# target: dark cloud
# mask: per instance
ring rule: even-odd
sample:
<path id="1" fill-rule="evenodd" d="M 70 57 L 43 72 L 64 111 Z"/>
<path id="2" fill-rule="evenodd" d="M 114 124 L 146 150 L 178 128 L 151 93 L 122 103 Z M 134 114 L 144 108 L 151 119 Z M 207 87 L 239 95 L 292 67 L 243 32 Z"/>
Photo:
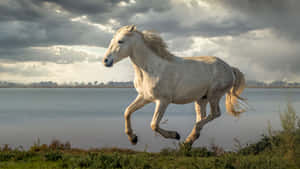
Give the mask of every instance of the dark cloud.
<path id="1" fill-rule="evenodd" d="M 240 20 L 236 19 L 238 20 L 225 20 L 221 22 L 215 22 L 210 20 L 200 21 L 190 26 L 182 26 L 178 21 L 177 25 L 175 21 L 168 25 L 171 29 L 168 29 L 164 31 L 170 38 L 175 36 L 188 37 L 198 36 L 207 37 L 230 36 L 234 36 L 256 29 L 256 27 L 247 23 L 247 22 Z M 163 25 L 158 23 L 157 25 L 157 29 L 159 30 L 163 30 L 164 29 L 160 29 Z M 156 26 L 155 24 L 154 27 Z"/>
<path id="2" fill-rule="evenodd" d="M 76 22 L 72 22 L 69 18 L 63 17 L 58 17 L 56 18 L 49 18 L 44 20 L 40 22 L 22 21 L 9 21 L 1 22 L 0 25 L 1 34 L 0 37 L 0 48 L 20 48 L 34 46 L 40 46 L 63 45 L 82 45 L 80 44 L 99 46 L 106 46 L 112 35 L 111 33 L 105 32 L 96 27 Z"/>
<path id="3" fill-rule="evenodd" d="M 247 16 L 247 19 L 250 24 L 256 25 L 262 28 L 270 28 L 275 30 L 278 34 L 291 38 L 289 39 L 300 40 L 300 22 L 298 22 L 300 14 L 300 1 L 296 0 L 283 0 L 285 1 L 277 0 L 250 0 L 246 1 L 234 0 L 216 0 L 217 3 L 229 8 L 234 11 L 238 11 L 243 14 Z"/>
<path id="4" fill-rule="evenodd" d="M 94 55 L 89 54 L 85 52 L 75 50 L 63 47 L 53 47 L 49 48 L 45 47 L 38 47 L 36 48 L 20 48 L 12 50 L 8 49 L 0 49 L 1 61 L 4 62 L 12 63 L 23 62 L 50 62 L 60 64 L 71 64 L 73 63 L 86 61 L 91 62 L 99 61 L 98 57 Z"/>
<path id="5" fill-rule="evenodd" d="M 273 31 L 269 29 L 258 31 L 253 31 L 243 35 L 231 38 L 220 38 L 213 41 L 218 46 L 215 50 L 219 51 L 226 55 L 224 59 L 234 66 L 238 67 L 246 73 L 248 79 L 263 80 L 288 80 L 299 79 L 300 69 L 299 65 L 300 63 L 300 47 L 299 49 L 300 42 L 295 42 L 285 38 L 280 37 Z"/>
<path id="6" fill-rule="evenodd" d="M 194 2 L 191 8 L 186 8 L 184 5 L 170 13 L 165 13 L 157 12 L 153 15 L 156 12 L 152 12 L 152 17 L 145 17 L 140 20 L 137 19 L 137 24 L 144 28 L 148 28 L 170 35 L 166 37 L 183 36 L 183 37 L 190 36 L 194 36 L 213 37 L 229 35 L 235 36 L 252 30 L 270 28 L 277 32 L 278 35 L 284 36 L 294 40 L 300 40 L 300 22 L 298 22 L 300 14 L 300 1 L 296 0 L 277 1 L 275 0 L 249 0 L 245 1 L 235 0 L 202 0 L 211 6 L 211 11 L 206 11 L 196 3 L 197 1 Z M 188 19 L 193 19 L 194 17 L 199 18 L 204 17 L 202 19 L 186 26 L 181 23 Z M 224 17 L 221 15 L 211 15 L 218 12 L 219 7 L 223 8 L 229 15 L 229 17 Z M 195 13 L 190 13 L 191 10 L 195 10 L 198 9 Z"/>
<path id="7" fill-rule="evenodd" d="M 112 34 L 101 30 L 99 28 L 89 25 L 77 22 L 73 22 L 69 19 L 84 15 L 88 16 L 92 21 L 96 21 L 101 24 L 107 24 L 109 19 L 118 19 L 121 24 L 125 23 L 133 14 L 143 12 L 152 9 L 156 11 L 160 11 L 166 8 L 166 3 L 161 4 L 156 1 L 137 1 L 134 5 L 127 7 L 121 7 L 117 5 L 121 1 L 113 0 L 93 0 L 79 1 L 75 3 L 71 0 L 50 0 L 46 1 L 32 0 L 5 0 L 0 2 L 0 28 L 1 32 L 0 39 L 0 47 L 9 48 L 25 47 L 32 46 L 67 45 L 76 45 L 83 44 L 88 45 L 107 46 L 107 42 L 111 39 Z M 55 12 L 55 9 L 63 11 L 65 10 L 69 13 L 60 14 Z"/>
<path id="8" fill-rule="evenodd" d="M 192 37 L 196 36 L 209 37 L 214 37 L 230 35 L 235 36 L 255 29 L 260 28 L 258 25 L 250 23 L 249 21 L 243 17 L 233 14 L 227 17 L 223 16 L 222 17 L 223 13 L 210 13 L 214 11 L 204 10 L 202 6 L 197 5 L 192 7 L 188 7 L 182 4 L 181 6 L 177 4 L 175 9 L 159 12 L 151 10 L 138 16 L 133 16 L 130 21 L 134 22 L 140 29 L 149 29 L 154 30 L 163 34 L 168 39 L 173 39 L 179 37 Z M 186 22 L 190 20 L 191 20 L 187 25 Z"/>
<path id="9" fill-rule="evenodd" d="M 74 15 L 86 15 L 94 22 L 103 23 L 107 23 L 109 19 L 115 19 L 119 21 L 123 25 L 127 25 L 130 18 L 136 14 L 142 13 L 146 13 L 147 11 L 152 10 L 158 12 L 160 12 L 171 9 L 170 0 L 159 0 L 161 1 L 153 0 L 140 0 L 132 2 L 129 0 L 91 0 L 79 1 L 75 3 L 73 0 L 46 0 L 46 2 L 50 2 L 55 4 L 59 6 L 63 9 L 70 12 Z M 126 6 L 121 6 L 120 3 L 122 2 L 128 5 Z"/>
<path id="10" fill-rule="evenodd" d="M 298 47 L 293 44 L 300 44 L 300 22 L 298 22 L 300 14 L 300 0 L 249 0 L 245 1 L 237 0 L 201 0 L 209 5 L 209 9 L 198 4 L 197 0 L 191 2 L 189 7 L 182 2 L 166 0 L 126 0 L 122 1 L 118 0 L 84 0 L 80 1 L 66 0 L 0 0 L 0 60 L 7 62 L 25 62 L 29 61 L 63 63 L 69 64 L 89 59 L 93 60 L 94 56 L 63 48 L 61 50 L 63 54 L 57 56 L 52 49 L 45 49 L 54 45 L 90 45 L 102 47 L 107 47 L 109 42 L 113 35 L 110 31 L 99 28 L 96 24 L 100 24 L 104 27 L 107 26 L 114 30 L 124 25 L 136 24 L 139 30 L 154 30 L 161 33 L 163 37 L 170 44 L 170 48 L 176 52 L 182 52 L 193 47 L 195 37 L 209 38 L 232 37 L 236 42 L 226 40 L 217 42 L 231 58 L 246 65 L 254 65 L 260 67 L 262 71 L 271 72 L 275 69 L 292 74 L 300 73 L 300 69 L 298 65 L 300 59 Z M 273 40 L 261 38 L 259 40 L 250 37 L 246 42 L 243 38 L 245 34 L 252 31 L 265 29 L 272 30 Z M 206 53 L 214 54 L 219 52 L 212 49 Z M 78 18 L 86 16 L 83 21 L 79 19 L 75 22 L 73 18 Z M 194 53 L 201 54 L 203 48 L 198 48 L 202 50 Z M 252 70 L 244 66 L 250 73 Z M 8 69 L 1 68 L 0 72 Z M 263 45 L 270 42 L 272 45 Z M 116 21 L 115 25 L 110 21 Z M 257 43 L 261 45 L 252 45 Z"/>
<path id="11" fill-rule="evenodd" d="M 188 15 L 188 9 L 183 4 L 181 8 L 172 9 L 171 1 L 140 0 L 132 3 L 127 0 L 122 2 L 127 3 L 129 6 L 120 6 L 120 0 L 91 0 L 79 1 L 75 3 L 71 0 L 48 0 L 44 1 L 38 0 L 4 0 L 0 2 L 0 19 L 2 19 L 1 30 L 7 31 L 9 35 L 16 34 L 10 37 L 6 36 L 0 38 L 0 43 L 2 47 L 18 46 L 31 46 L 61 44 L 65 45 L 76 44 L 96 45 L 105 46 L 112 35 L 89 25 L 71 22 L 69 18 L 86 15 L 91 21 L 102 24 L 107 24 L 110 19 L 115 19 L 122 25 L 135 23 L 142 29 L 149 29 L 164 33 L 169 40 L 175 36 L 200 36 L 211 37 L 227 35 L 238 35 L 251 30 L 269 27 L 276 29 L 281 34 L 286 34 L 299 36 L 299 23 L 294 23 L 298 16 L 299 1 L 294 0 L 280 1 L 266 0 L 262 1 L 254 0 L 245 1 L 233 0 L 222 0 L 206 1 L 214 6 L 222 5 L 229 11 L 237 11 L 240 13 L 233 13 L 232 17 L 225 18 L 221 19 L 208 17 L 188 25 L 182 24 L 185 17 L 201 17 L 205 18 L 207 14 L 203 12 L 201 8 L 195 4 L 193 8 L 199 9 L 195 15 Z M 54 12 L 55 8 L 67 11 L 66 15 L 59 14 Z M 135 17 L 138 15 L 149 15 L 150 17 L 139 19 Z M 238 14 L 245 15 L 246 17 L 235 16 Z M 151 14 L 155 13 L 151 18 Z"/>
<path id="12" fill-rule="evenodd" d="M 43 1 L 33 0 L 1 0 L 0 5 L 0 20 L 3 21 L 19 20 L 26 21 L 31 21 L 39 19 L 46 17 L 44 8 L 41 2 Z"/>
<path id="13" fill-rule="evenodd" d="M 137 24 L 135 19 L 131 19 L 135 16 L 141 14 L 145 14 L 149 12 L 149 11 L 153 11 L 159 13 L 161 13 L 170 10 L 172 7 L 169 0 L 159 0 L 161 1 L 155 0 L 138 0 L 134 3 L 128 3 L 128 6 L 123 6 L 115 5 L 111 8 L 109 12 L 99 13 L 90 14 L 89 17 L 93 22 L 102 23 L 107 23 L 109 19 L 114 19 L 118 21 L 122 26 L 127 25 L 133 24 Z M 152 18 L 154 22 L 157 18 Z M 122 1 L 125 2 L 129 2 L 127 1 Z M 165 24 L 166 26 L 169 24 Z M 117 27 L 114 28 L 117 29 Z"/>
<path id="14" fill-rule="evenodd" d="M 74 2 L 74 0 L 44 0 L 47 2 L 51 2 L 56 4 L 60 6 L 64 9 L 72 13 L 74 13 L 82 15 L 87 15 L 94 14 L 105 13 L 109 12 L 113 8 L 121 1 L 119 0 L 90 0 L 78 1 Z"/>

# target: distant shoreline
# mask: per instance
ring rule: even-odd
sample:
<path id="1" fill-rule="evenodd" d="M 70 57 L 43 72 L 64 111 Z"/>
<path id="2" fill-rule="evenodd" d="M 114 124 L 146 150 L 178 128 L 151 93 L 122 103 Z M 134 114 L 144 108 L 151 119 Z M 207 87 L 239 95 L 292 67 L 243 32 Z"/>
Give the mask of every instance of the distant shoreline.
<path id="1" fill-rule="evenodd" d="M 25 87 L 0 87 L 1 88 L 34 88 L 32 89 L 37 88 L 133 88 L 135 87 L 125 86 L 100 86 L 102 87 L 96 86 L 64 86 L 48 87 L 29 87 L 23 86 Z M 283 86 L 279 87 L 273 86 L 262 87 L 254 86 L 248 86 L 245 88 L 300 88 L 300 86 L 291 87 L 289 86 Z"/>
<path id="2" fill-rule="evenodd" d="M 92 82 L 79 82 L 59 83 L 51 81 L 44 81 L 28 83 L 13 82 L 5 81 L 1 81 L 0 79 L 0 88 L 134 88 L 134 82 L 132 81 L 121 82 L 115 81 L 110 81 L 105 83 L 96 81 Z M 245 84 L 247 88 L 300 88 L 300 82 L 275 81 L 269 83 L 258 81 L 250 80 L 245 83 Z"/>
<path id="3" fill-rule="evenodd" d="M 103 87 L 93 86 L 73 86 L 75 87 L 69 86 L 59 86 L 57 87 L 0 87 L 1 88 L 135 88 L 133 87 L 128 87 L 112 86 L 107 86 Z"/>
<path id="4" fill-rule="evenodd" d="M 300 86 L 293 86 L 295 87 L 291 86 L 279 86 L 281 87 L 271 86 L 262 87 L 252 86 L 248 86 L 245 88 L 300 88 Z"/>

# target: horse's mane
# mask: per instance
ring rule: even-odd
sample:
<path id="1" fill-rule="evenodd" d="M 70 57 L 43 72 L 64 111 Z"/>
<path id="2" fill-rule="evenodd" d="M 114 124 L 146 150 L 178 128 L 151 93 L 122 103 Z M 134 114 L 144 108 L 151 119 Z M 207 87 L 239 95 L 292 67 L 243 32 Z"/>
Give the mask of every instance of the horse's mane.
<path id="1" fill-rule="evenodd" d="M 160 57 L 169 61 L 170 61 L 174 60 L 175 56 L 170 52 L 169 52 L 167 48 L 169 47 L 167 45 L 164 41 L 158 34 L 152 31 L 142 31 L 144 32 L 139 32 L 143 35 L 143 39 L 148 48 L 149 48 L 156 54 Z"/>

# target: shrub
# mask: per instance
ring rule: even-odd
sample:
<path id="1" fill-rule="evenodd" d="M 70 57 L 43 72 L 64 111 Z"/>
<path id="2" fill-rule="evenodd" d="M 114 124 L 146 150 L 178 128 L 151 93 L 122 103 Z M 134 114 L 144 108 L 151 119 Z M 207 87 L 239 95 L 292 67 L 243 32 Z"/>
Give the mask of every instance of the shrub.
<path id="1" fill-rule="evenodd" d="M 14 155 L 14 153 L 10 152 L 0 152 L 0 162 L 3 161 L 8 161 L 12 159 L 13 159 Z"/>
<path id="2" fill-rule="evenodd" d="M 47 152 L 44 156 L 46 161 L 56 161 L 61 160 L 63 156 L 61 152 L 57 151 L 49 151 L 51 152 Z"/>

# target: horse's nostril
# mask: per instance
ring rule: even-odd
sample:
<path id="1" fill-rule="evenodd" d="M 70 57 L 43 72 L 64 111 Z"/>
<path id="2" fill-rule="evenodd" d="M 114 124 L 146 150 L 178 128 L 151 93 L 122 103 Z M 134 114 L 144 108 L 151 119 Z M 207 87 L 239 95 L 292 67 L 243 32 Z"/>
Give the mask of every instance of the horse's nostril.
<path id="1" fill-rule="evenodd" d="M 108 61 L 107 57 L 105 60 L 104 58 L 104 62 L 107 63 Z"/>

